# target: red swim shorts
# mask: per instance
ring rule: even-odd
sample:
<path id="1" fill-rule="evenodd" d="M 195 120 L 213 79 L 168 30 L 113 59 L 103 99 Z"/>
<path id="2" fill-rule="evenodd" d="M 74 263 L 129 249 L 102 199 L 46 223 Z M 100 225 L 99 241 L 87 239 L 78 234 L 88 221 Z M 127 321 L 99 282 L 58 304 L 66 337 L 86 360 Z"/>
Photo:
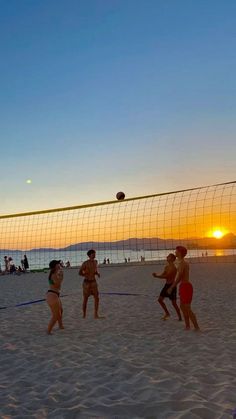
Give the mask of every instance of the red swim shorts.
<path id="1" fill-rule="evenodd" d="M 191 283 L 189 282 L 182 282 L 179 287 L 179 291 L 180 303 L 183 304 L 191 304 L 193 295 L 193 287 Z"/>

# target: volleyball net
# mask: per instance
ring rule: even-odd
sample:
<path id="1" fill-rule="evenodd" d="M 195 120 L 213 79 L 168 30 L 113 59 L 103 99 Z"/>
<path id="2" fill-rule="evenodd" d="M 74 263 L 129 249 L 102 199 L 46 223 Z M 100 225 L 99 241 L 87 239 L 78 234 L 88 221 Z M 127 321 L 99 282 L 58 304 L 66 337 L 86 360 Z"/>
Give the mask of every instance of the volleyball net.
<path id="1" fill-rule="evenodd" d="M 232 262 L 236 260 L 236 181 L 226 183 L 178 191 L 131 198 L 120 201 L 111 201 L 71 207 L 0 216 L 0 247 L 1 267 L 4 271 L 4 256 L 11 257 L 16 266 L 20 266 L 23 258 L 26 253 L 31 270 L 47 268 L 50 260 L 57 259 L 62 261 L 69 266 L 78 266 L 86 257 L 86 251 L 93 247 L 97 253 L 97 258 L 100 264 L 139 263 L 149 263 L 163 261 L 169 252 L 173 251 L 177 245 L 185 245 L 188 249 L 188 256 L 193 261 L 207 262 L 212 260 Z"/>

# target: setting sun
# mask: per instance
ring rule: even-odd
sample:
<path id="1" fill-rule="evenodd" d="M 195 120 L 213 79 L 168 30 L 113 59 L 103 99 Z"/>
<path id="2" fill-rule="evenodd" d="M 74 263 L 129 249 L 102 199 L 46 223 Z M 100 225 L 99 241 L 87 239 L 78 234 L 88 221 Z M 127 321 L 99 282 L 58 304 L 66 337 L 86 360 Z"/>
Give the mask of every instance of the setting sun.
<path id="1" fill-rule="evenodd" d="M 208 231 L 207 237 L 211 238 L 220 239 L 224 237 L 225 235 L 229 233 L 229 230 L 225 229 L 227 228 L 221 227 L 216 227 L 212 229 L 213 230 Z"/>
<path id="2" fill-rule="evenodd" d="M 220 230 L 217 230 L 213 231 L 213 237 L 217 239 L 221 239 L 223 237 L 224 233 Z"/>

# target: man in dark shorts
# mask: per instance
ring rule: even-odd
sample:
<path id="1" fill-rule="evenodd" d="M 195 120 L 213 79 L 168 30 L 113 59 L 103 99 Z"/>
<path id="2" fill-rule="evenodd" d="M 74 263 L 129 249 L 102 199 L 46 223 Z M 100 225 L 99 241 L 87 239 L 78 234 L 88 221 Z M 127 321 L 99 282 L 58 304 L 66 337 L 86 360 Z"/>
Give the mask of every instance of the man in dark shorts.
<path id="1" fill-rule="evenodd" d="M 181 321 L 182 320 L 181 313 L 176 301 L 177 298 L 176 287 L 174 287 L 169 295 L 168 290 L 172 285 L 174 283 L 177 272 L 177 269 L 174 263 L 176 259 L 176 257 L 174 254 L 170 253 L 167 257 L 167 265 L 166 265 L 162 274 L 152 273 L 153 277 L 158 278 L 162 278 L 166 280 L 166 282 L 160 293 L 158 300 L 159 303 L 163 309 L 165 313 L 162 319 L 167 320 L 170 316 L 170 314 L 168 310 L 164 301 L 165 298 L 169 298 L 171 300 L 172 304 L 175 309 L 178 316 L 179 321 Z"/>

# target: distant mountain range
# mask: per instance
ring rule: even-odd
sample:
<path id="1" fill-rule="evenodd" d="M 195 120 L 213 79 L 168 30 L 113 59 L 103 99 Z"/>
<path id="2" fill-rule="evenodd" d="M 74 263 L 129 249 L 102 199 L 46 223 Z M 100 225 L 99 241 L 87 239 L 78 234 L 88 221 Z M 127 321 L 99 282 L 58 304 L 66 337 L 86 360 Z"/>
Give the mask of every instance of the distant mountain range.
<path id="1" fill-rule="evenodd" d="M 103 250 L 109 249 L 114 250 L 130 249 L 131 250 L 153 250 L 170 249 L 175 247 L 180 244 L 184 245 L 189 248 L 195 249 L 200 248 L 206 249 L 223 248 L 236 248 L 236 235 L 229 233 L 220 239 L 212 238 L 204 238 L 176 239 L 145 238 L 141 239 L 137 238 L 131 238 L 126 240 L 122 240 L 114 242 L 88 242 L 73 244 L 61 250 L 68 251 L 80 251 L 84 251 L 90 248 L 95 248 Z"/>
<path id="2" fill-rule="evenodd" d="M 137 238 L 132 238 L 125 240 L 110 242 L 94 242 L 92 241 L 73 244 L 63 248 L 35 248 L 26 252 L 34 252 L 61 251 L 85 251 L 91 248 L 102 250 L 123 250 L 123 249 L 136 251 L 149 250 L 161 250 L 174 248 L 179 244 L 184 245 L 189 249 L 219 249 L 236 248 L 236 235 L 229 233 L 220 239 L 212 238 L 201 238 L 177 239 L 144 238 L 143 239 Z M 14 250 L 11 249 L 1 249 L 1 252 L 10 253 Z"/>

